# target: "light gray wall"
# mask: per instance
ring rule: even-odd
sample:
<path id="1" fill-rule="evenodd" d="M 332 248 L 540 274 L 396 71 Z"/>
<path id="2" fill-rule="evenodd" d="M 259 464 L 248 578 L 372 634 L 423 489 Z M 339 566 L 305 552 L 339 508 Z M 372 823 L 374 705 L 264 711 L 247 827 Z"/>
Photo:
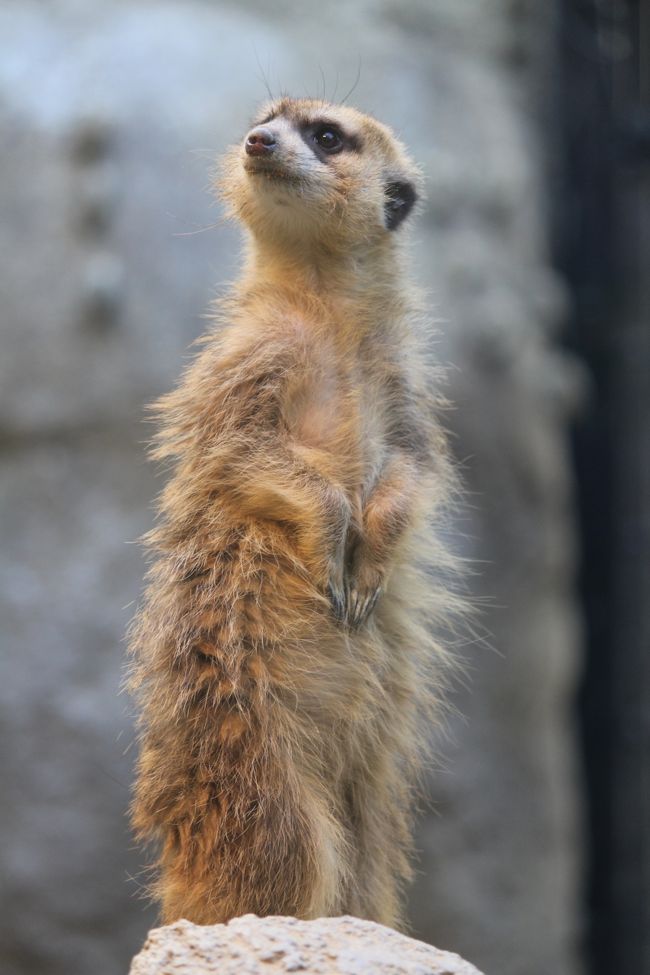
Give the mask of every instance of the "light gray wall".
<path id="1" fill-rule="evenodd" d="M 459 688 L 443 765 L 431 778 L 432 807 L 421 817 L 421 872 L 412 896 L 413 933 L 464 955 L 492 975 L 576 975 L 580 849 L 579 781 L 570 712 L 581 636 L 574 600 L 573 515 L 566 449 L 567 415 L 579 391 L 579 374 L 553 347 L 566 296 L 548 267 L 544 165 L 538 112 L 550 63 L 550 24 L 537 5 L 509 0 L 360 0 L 354 3 L 210 3 L 151 0 L 42 3 L 6 0 L 0 7 L 0 255 L 3 283 L 0 376 L 2 703 L 3 742 L 0 875 L 4 893 L 2 969 L 9 975 L 82 971 L 105 975 L 123 971 L 154 917 L 137 896 L 145 858 L 132 847 L 125 821 L 133 748 L 129 702 L 119 694 L 123 635 L 139 592 L 144 563 L 134 541 L 151 523 L 151 500 L 162 483 L 145 464 L 142 404 L 172 385 L 215 290 L 236 273 L 238 239 L 206 192 L 213 159 L 227 142 L 239 138 L 264 91 L 263 73 L 274 90 L 341 97 L 361 73 L 350 102 L 394 125 L 426 172 L 429 201 L 414 236 L 414 263 L 441 329 L 440 357 L 451 364 L 449 394 L 457 405 L 447 418 L 469 493 L 455 544 L 477 564 L 472 588 L 486 600 L 481 622 L 492 643 L 465 646 L 469 689 Z"/>

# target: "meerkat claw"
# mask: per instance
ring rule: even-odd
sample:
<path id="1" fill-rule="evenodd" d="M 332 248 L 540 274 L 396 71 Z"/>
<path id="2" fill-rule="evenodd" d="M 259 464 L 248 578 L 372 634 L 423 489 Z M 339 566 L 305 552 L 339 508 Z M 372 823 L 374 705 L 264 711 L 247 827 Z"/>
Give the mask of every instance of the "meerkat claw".
<path id="1" fill-rule="evenodd" d="M 345 619 L 346 611 L 345 599 L 342 591 L 334 588 L 334 586 L 330 583 L 327 587 L 327 593 L 335 618 L 340 622 Z"/>
<path id="2" fill-rule="evenodd" d="M 374 610 L 378 600 L 381 595 L 383 590 L 381 586 L 378 586 L 371 595 L 369 599 L 368 604 L 365 611 L 366 619 L 372 614 Z"/>
<path id="3" fill-rule="evenodd" d="M 356 608 L 354 621 L 357 626 L 361 625 L 365 621 L 366 613 L 366 609 L 368 602 L 369 598 L 367 594 L 363 599 L 359 601 Z"/>
<path id="4" fill-rule="evenodd" d="M 356 589 L 352 588 L 347 590 L 346 611 L 347 622 L 351 625 L 353 625 L 355 620 L 357 610 L 359 595 Z"/>
<path id="5" fill-rule="evenodd" d="M 348 622 L 354 626 L 359 626 L 369 618 L 373 610 L 382 591 L 382 587 L 376 587 L 375 589 L 368 591 L 364 597 L 360 598 L 356 590 L 352 590 L 355 598 L 354 603 L 348 610 Z"/>

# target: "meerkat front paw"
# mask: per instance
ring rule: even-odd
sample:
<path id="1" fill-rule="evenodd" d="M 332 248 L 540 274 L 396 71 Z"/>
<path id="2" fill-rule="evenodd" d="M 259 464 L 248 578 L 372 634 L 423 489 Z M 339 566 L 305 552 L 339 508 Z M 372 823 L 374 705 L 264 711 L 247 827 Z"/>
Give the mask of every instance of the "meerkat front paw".
<path id="1" fill-rule="evenodd" d="M 346 619 L 349 625 L 353 627 L 359 626 L 369 618 L 377 602 L 383 591 L 381 585 L 372 590 L 367 590 L 360 592 L 354 588 L 350 589 L 346 595 Z"/>
<path id="2" fill-rule="evenodd" d="M 347 578 L 345 588 L 345 619 L 349 626 L 357 627 L 366 622 L 372 613 L 383 591 L 383 577 L 380 572 L 374 570 L 370 571 L 363 571 Z"/>

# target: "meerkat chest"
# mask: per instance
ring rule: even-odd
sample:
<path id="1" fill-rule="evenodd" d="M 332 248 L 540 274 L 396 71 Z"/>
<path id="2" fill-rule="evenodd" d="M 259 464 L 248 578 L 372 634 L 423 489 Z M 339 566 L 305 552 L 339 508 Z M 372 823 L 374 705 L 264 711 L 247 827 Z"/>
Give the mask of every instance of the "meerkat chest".
<path id="1" fill-rule="evenodd" d="M 307 446 L 323 449 L 334 449 L 351 425 L 350 404 L 344 379 L 333 369 L 312 368 L 292 382 L 285 409 L 285 419 L 291 435 L 300 443 Z"/>
<path id="2" fill-rule="evenodd" d="M 358 486 L 364 483 L 380 463 L 384 453 L 387 423 L 385 390 L 362 358 L 339 352 L 332 346 L 318 349 L 304 375 L 293 378 L 284 416 L 291 434 L 301 444 L 328 451 L 339 461 L 342 479 Z"/>

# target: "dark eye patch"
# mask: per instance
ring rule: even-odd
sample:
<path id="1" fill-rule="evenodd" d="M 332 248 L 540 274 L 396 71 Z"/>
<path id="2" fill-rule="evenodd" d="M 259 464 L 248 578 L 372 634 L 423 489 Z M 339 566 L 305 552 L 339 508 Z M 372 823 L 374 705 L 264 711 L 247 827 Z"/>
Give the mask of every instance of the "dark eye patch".
<path id="1" fill-rule="evenodd" d="M 305 121 L 299 124 L 299 131 L 304 141 L 321 161 L 325 162 L 331 155 L 335 155 L 345 150 L 360 151 L 361 147 L 361 141 L 358 136 L 347 132 L 337 123 L 323 118 L 316 121 Z M 334 133 L 341 143 L 333 151 L 323 148 L 318 139 L 319 133 L 330 132 Z"/>

